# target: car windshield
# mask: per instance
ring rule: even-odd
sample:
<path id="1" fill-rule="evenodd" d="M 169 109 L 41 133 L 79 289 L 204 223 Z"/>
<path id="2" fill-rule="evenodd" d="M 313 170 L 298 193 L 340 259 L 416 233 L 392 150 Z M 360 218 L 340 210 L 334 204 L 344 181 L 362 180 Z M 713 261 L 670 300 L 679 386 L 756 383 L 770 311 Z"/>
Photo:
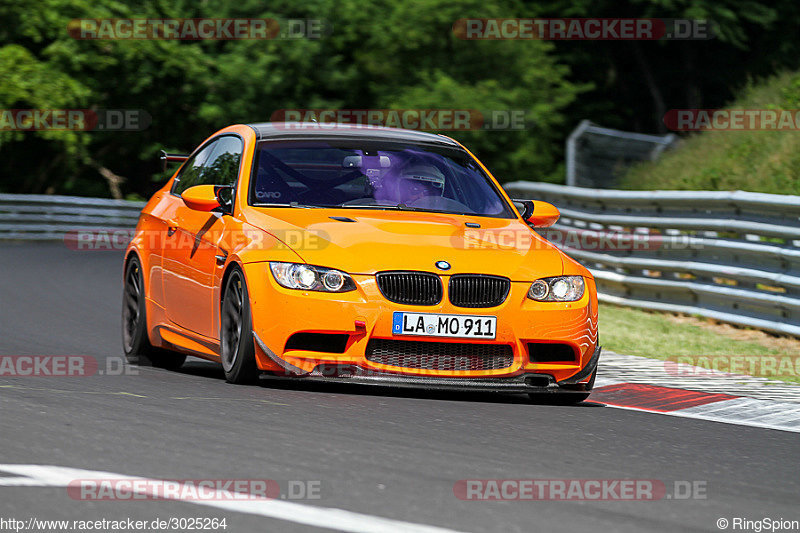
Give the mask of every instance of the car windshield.
<path id="1" fill-rule="evenodd" d="M 409 210 L 508 218 L 513 218 L 512 211 L 497 189 L 471 156 L 462 149 L 444 146 L 374 141 L 349 141 L 309 140 L 305 141 L 263 141 L 257 146 L 250 195 L 250 205 L 268 207 L 281 206 Z"/>

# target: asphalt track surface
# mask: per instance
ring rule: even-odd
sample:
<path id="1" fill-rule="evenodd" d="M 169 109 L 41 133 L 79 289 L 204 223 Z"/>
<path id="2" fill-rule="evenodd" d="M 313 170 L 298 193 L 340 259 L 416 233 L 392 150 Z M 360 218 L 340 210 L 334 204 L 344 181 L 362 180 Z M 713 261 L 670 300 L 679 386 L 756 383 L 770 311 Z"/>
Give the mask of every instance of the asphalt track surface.
<path id="1" fill-rule="evenodd" d="M 127 375 L 97 375 L 90 377 L 0 377 L 0 463 L 54 465 L 160 479 L 258 479 L 319 481 L 320 499 L 297 502 L 303 505 L 346 510 L 372 516 L 471 532 L 520 531 L 717 531 L 718 518 L 800 519 L 798 461 L 800 449 L 798 434 L 610 408 L 590 403 L 575 407 L 533 405 L 518 396 L 430 393 L 350 387 L 295 384 L 228 385 L 217 365 L 191 358 L 180 372 L 130 366 Z M 60 244 L 0 244 L 0 355 L 87 355 L 97 358 L 101 369 L 120 358 L 121 252 L 75 252 Z M 329 530 L 291 521 L 173 501 L 84 501 L 72 499 L 63 487 L 0 487 L 0 518 L 97 519 L 192 517 L 227 517 L 227 532 Z M 706 482 L 706 499 L 643 501 L 461 501 L 452 490 L 458 479 L 522 479 L 654 479 L 664 481 L 669 492 L 675 479 Z"/>

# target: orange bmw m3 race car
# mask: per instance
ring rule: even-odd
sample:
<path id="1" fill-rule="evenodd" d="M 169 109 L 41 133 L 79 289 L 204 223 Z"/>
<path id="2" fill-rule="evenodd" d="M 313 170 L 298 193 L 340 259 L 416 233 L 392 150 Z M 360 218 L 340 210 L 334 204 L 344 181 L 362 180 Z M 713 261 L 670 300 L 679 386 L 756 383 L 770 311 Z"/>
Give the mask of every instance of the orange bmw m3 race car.
<path id="1" fill-rule="evenodd" d="M 512 201 L 485 167 L 462 145 L 446 136 L 416 131 L 359 125 L 300 123 L 264 123 L 229 126 L 213 134 L 189 156 L 164 155 L 183 164 L 146 205 L 124 259 L 123 346 L 129 361 L 173 368 L 180 366 L 188 354 L 221 363 L 230 383 L 255 382 L 260 376 L 411 387 L 527 393 L 533 398 L 574 404 L 587 398 L 593 386 L 600 354 L 596 288 L 591 273 L 531 229 L 553 225 L 560 215 L 555 207 L 541 201 Z"/>

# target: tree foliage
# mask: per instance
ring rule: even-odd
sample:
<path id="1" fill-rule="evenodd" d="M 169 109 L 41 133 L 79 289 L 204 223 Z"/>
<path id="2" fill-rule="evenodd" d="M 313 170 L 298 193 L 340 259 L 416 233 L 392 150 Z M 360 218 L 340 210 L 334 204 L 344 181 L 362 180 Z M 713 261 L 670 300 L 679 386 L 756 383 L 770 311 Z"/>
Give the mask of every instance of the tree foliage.
<path id="1" fill-rule="evenodd" d="M 415 0 L 411 1 L 311 0 L 307 2 L 245 0 L 4 0 L 0 7 L 0 109 L 144 109 L 154 118 L 150 127 L 141 132 L 0 131 L 0 191 L 35 193 L 46 192 L 102 196 L 110 194 L 108 175 L 124 176 L 123 193 L 147 196 L 158 184 L 157 150 L 189 151 L 214 131 L 231 123 L 264 121 L 280 109 L 445 109 L 524 110 L 531 128 L 521 131 L 474 131 L 450 133 L 474 151 L 502 179 L 559 179 L 563 172 L 563 141 L 582 117 L 613 127 L 650 132 L 660 129 L 663 108 L 722 106 L 747 79 L 797 64 L 798 48 L 793 27 L 800 18 L 800 7 L 788 0 L 569 0 L 527 2 L 520 0 Z M 453 21 L 466 17 L 537 17 L 701 17 L 716 21 L 719 37 L 713 41 L 635 42 L 465 41 L 452 34 Z M 332 34 L 320 39 L 213 41 L 130 40 L 78 40 L 68 36 L 67 23 L 76 18 L 197 18 L 237 17 L 323 19 L 333 26 Z"/>

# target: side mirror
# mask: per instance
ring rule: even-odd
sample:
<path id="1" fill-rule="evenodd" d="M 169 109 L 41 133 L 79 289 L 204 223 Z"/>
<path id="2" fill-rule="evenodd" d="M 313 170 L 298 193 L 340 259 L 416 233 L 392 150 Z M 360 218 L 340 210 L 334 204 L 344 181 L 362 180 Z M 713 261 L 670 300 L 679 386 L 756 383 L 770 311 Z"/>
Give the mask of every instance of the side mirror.
<path id="1" fill-rule="evenodd" d="M 561 214 L 555 206 L 547 202 L 532 200 L 513 200 L 523 205 L 523 209 L 520 214 L 526 222 L 535 227 L 549 227 L 555 224 Z"/>
<path id="2" fill-rule="evenodd" d="M 187 188 L 181 195 L 182 200 L 190 209 L 209 212 L 220 207 L 220 202 L 217 196 L 216 186 L 212 185 L 198 185 Z"/>

